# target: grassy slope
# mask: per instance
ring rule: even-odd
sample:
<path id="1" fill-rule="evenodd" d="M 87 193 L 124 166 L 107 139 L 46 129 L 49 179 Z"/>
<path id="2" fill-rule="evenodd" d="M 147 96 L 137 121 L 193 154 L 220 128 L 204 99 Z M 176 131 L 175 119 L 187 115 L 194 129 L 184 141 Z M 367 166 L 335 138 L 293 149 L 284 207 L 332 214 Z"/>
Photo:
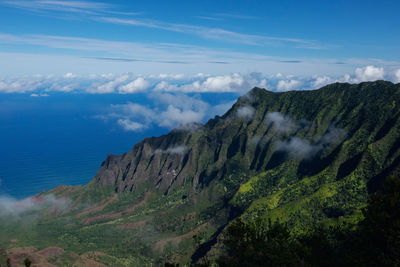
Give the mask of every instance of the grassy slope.
<path id="1" fill-rule="evenodd" d="M 161 263 L 167 260 L 188 262 L 195 249 L 191 236 L 197 234 L 203 242 L 210 240 L 215 232 L 239 212 L 244 219 L 259 216 L 288 222 L 294 232 L 301 233 L 318 222 L 328 225 L 343 223 L 352 224 L 361 218 L 360 208 L 364 206 L 369 193 L 379 187 L 382 173 L 386 174 L 398 167 L 400 131 L 399 111 L 400 95 L 399 85 L 381 82 L 356 85 L 334 84 L 316 91 L 279 93 L 273 93 L 260 89 L 253 90 L 250 96 L 242 97 L 225 116 L 210 121 L 203 129 L 183 138 L 194 155 L 193 169 L 205 170 L 198 181 L 189 175 L 181 185 L 174 188 L 168 193 L 153 188 L 153 181 L 144 179 L 134 191 L 114 194 L 114 187 L 100 186 L 93 181 L 87 186 L 79 188 L 58 188 L 49 192 L 60 197 L 65 196 L 72 200 L 72 208 L 58 213 L 48 209 L 42 211 L 42 217 L 32 220 L 33 213 L 21 220 L 3 224 L 0 237 L 0 247 L 20 247 L 33 246 L 41 249 L 51 246 L 58 246 L 68 251 L 61 257 L 66 266 L 75 261 L 68 253 L 72 252 L 82 254 L 91 251 L 100 251 L 106 254 L 100 257 L 101 261 L 119 266 L 139 264 Z M 316 156 L 307 160 L 289 156 L 280 161 L 275 153 L 277 141 L 287 141 L 294 136 L 316 144 L 332 125 L 345 131 L 344 139 L 329 146 Z M 308 121 L 307 126 L 286 134 L 278 133 L 264 121 L 268 113 L 277 111 L 288 116 L 294 121 Z M 248 105 L 255 107 L 256 113 L 252 120 L 236 119 L 235 114 L 239 108 Z M 14 244 L 10 239 L 18 239 Z"/>

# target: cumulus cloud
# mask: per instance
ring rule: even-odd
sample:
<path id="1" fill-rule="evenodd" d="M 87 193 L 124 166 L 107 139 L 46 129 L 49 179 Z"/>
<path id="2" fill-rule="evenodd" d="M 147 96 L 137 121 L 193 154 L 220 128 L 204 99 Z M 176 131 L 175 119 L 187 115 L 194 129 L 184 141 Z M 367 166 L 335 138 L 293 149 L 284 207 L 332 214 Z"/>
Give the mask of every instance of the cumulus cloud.
<path id="1" fill-rule="evenodd" d="M 356 83 L 364 81 L 373 81 L 379 79 L 384 79 L 396 82 L 400 81 L 400 69 L 385 69 L 382 67 L 370 65 L 355 69 L 354 73 L 335 77 L 326 75 L 300 76 L 286 75 L 280 74 L 267 76 L 264 74 L 254 72 L 245 74 L 239 73 L 234 73 L 222 75 L 196 74 L 192 75 L 174 74 L 165 74 L 139 75 L 128 73 L 117 75 L 113 74 L 89 75 L 77 75 L 70 72 L 60 76 L 48 75 L 37 75 L 18 77 L 0 77 L 0 92 L 5 93 L 30 93 L 37 94 L 54 91 L 67 93 L 68 92 L 77 92 L 99 94 L 107 94 L 118 93 L 122 94 L 147 92 L 196 93 L 233 93 L 241 95 L 256 87 L 265 88 L 269 90 L 281 92 L 293 90 L 300 90 L 317 89 L 325 85 L 335 82 L 343 82 Z"/>
<path id="2" fill-rule="evenodd" d="M 135 80 L 125 85 L 119 87 L 118 92 L 119 90 L 119 93 L 127 94 L 128 93 L 134 93 L 142 91 L 145 91 L 149 86 L 149 82 L 144 79 L 141 77 L 140 77 Z"/>
<path id="3" fill-rule="evenodd" d="M 71 78 L 75 78 L 78 76 L 72 73 L 67 73 L 64 75 L 62 76 L 67 79 Z"/>
<path id="4" fill-rule="evenodd" d="M 106 93 L 113 93 L 115 92 L 115 88 L 121 84 L 122 83 L 128 80 L 130 76 L 128 74 L 124 74 L 111 81 L 105 83 L 95 87 L 90 88 L 89 87 L 87 91 L 91 93 L 105 94 Z"/>
<path id="5" fill-rule="evenodd" d="M 188 148 L 186 146 L 180 145 L 182 146 L 176 146 L 168 148 L 164 150 L 160 149 L 155 150 L 154 154 L 184 154 L 187 150 Z"/>
<path id="6" fill-rule="evenodd" d="M 261 87 L 267 87 L 267 80 L 259 73 L 252 73 L 245 75 L 238 73 L 234 73 L 232 74 L 223 75 L 217 76 L 213 76 L 201 74 L 201 75 L 198 74 L 193 77 L 191 82 L 178 85 L 176 84 L 171 84 L 165 81 L 162 81 L 156 85 L 155 90 L 162 91 L 178 91 L 187 93 L 192 92 L 206 93 L 209 92 L 233 92 L 242 93 L 248 91 L 256 86 Z"/>
<path id="7" fill-rule="evenodd" d="M 13 78 L 1 79 L 0 77 L 0 92 L 7 93 L 21 93 L 32 92 L 40 89 L 45 86 L 45 79 L 47 78 L 40 76 L 42 75 L 36 75 L 38 76 L 25 77 Z"/>
<path id="8" fill-rule="evenodd" d="M 253 117 L 255 113 L 255 109 L 253 107 L 249 106 L 242 106 L 244 107 L 240 107 L 237 111 L 237 117 L 242 118 L 249 119 L 253 118 Z"/>
<path id="9" fill-rule="evenodd" d="M 371 81 L 379 80 L 384 79 L 384 75 L 385 73 L 383 67 L 375 67 L 370 65 L 363 68 L 356 68 L 355 73 L 355 78 L 358 82 Z"/>
<path id="10" fill-rule="evenodd" d="M 332 78 L 328 76 L 316 76 L 318 77 L 314 77 L 314 81 L 311 82 L 312 88 L 314 89 L 318 89 L 333 82 Z"/>
<path id="11" fill-rule="evenodd" d="M 301 85 L 302 87 L 302 82 L 298 80 L 290 79 L 292 80 L 280 80 L 277 85 L 277 90 L 281 92 L 283 92 L 293 90 L 300 89 Z"/>
<path id="12" fill-rule="evenodd" d="M 117 123 L 126 131 L 140 131 L 146 128 L 147 128 L 146 125 L 136 122 L 134 122 L 129 119 L 118 119 Z"/>
<path id="13" fill-rule="evenodd" d="M 396 83 L 400 83 L 400 69 L 398 69 L 395 73 L 395 75 L 394 73 L 395 78 L 394 82 Z"/>
<path id="14" fill-rule="evenodd" d="M 47 195 L 41 196 L 27 198 L 22 200 L 17 200 L 13 198 L 6 196 L 0 196 L 0 217 L 5 217 L 10 220 L 20 219 L 24 214 L 24 213 L 44 210 L 50 208 L 59 210 L 63 210 L 67 209 L 70 205 L 70 200 L 66 198 L 57 198 L 53 195 Z"/>
<path id="15" fill-rule="evenodd" d="M 179 91 L 179 89 L 177 85 L 174 85 L 169 83 L 165 81 L 162 81 L 156 85 L 154 89 L 156 91 L 163 91 L 168 92 L 175 91 Z"/>
<path id="16" fill-rule="evenodd" d="M 159 77 L 161 79 L 166 79 L 181 80 L 185 78 L 185 75 L 183 74 L 159 74 L 158 78 Z"/>
<path id="17" fill-rule="evenodd" d="M 98 116 L 98 118 L 116 120 L 118 125 L 129 131 L 139 131 L 153 126 L 164 127 L 171 129 L 177 127 L 182 130 L 187 128 L 192 130 L 193 129 L 192 125 L 200 122 L 205 118 L 214 115 L 215 112 L 219 112 L 222 106 L 228 108 L 229 106 L 224 104 L 218 105 L 214 107 L 195 96 L 191 97 L 183 94 L 162 94 L 158 93 L 147 96 L 151 101 L 152 106 L 146 106 L 136 103 L 129 102 L 125 104 L 112 105 L 109 114 Z"/>
<path id="18" fill-rule="evenodd" d="M 273 126 L 276 131 L 280 133 L 285 134 L 289 133 L 295 130 L 299 127 L 298 123 L 292 120 L 289 116 L 285 116 L 278 112 L 273 112 L 268 114 L 267 115 L 265 121 L 267 124 L 272 123 Z"/>

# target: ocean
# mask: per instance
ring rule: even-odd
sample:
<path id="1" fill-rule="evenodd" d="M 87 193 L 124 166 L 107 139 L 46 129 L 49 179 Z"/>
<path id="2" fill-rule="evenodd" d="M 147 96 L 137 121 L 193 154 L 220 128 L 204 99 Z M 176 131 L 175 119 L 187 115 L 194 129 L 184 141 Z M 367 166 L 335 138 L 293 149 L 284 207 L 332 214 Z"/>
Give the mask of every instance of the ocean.
<path id="1" fill-rule="evenodd" d="M 170 129 L 154 125 L 143 131 L 135 132 L 123 130 L 114 120 L 103 119 L 104 115 L 108 114 L 112 105 L 135 103 L 151 106 L 154 99 L 145 94 L 124 95 L 114 94 L 99 95 L 80 93 L 53 93 L 47 97 L 33 97 L 28 94 L 0 94 L 0 196 L 7 196 L 20 199 L 37 194 L 45 190 L 49 190 L 59 185 L 84 185 L 90 181 L 108 154 L 120 154 L 130 151 L 134 145 L 145 137 L 158 136 L 168 133 Z M 236 100 L 237 94 L 202 94 L 201 97 L 192 95 L 212 106 Z M 209 118 L 204 117 L 203 123 Z"/>
<path id="2" fill-rule="evenodd" d="M 127 132 L 111 121 L 105 121 L 97 117 L 106 111 L 111 104 L 125 103 L 129 101 L 140 101 L 136 95 L 133 100 L 131 96 L 109 95 L 66 94 L 59 93 L 46 97 L 32 97 L 28 94 L 0 94 L 0 194 L 20 199 L 51 189 L 59 185 L 83 185 L 89 182 L 108 154 L 120 154 L 130 151 L 135 143 L 147 136 L 156 136 L 168 131 L 168 129 L 153 128 L 143 132 Z"/>

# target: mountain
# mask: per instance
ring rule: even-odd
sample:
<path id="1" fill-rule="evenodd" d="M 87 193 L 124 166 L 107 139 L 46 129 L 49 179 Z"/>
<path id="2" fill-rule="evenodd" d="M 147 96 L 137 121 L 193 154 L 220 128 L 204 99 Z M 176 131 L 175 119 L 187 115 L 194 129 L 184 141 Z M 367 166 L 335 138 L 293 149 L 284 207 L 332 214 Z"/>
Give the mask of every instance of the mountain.
<path id="1" fill-rule="evenodd" d="M 38 212 L 42 215 L 29 223 L 19 221 L 11 224 L 4 218 L 0 246 L 9 247 L 35 247 L 32 258 L 39 257 L 41 250 L 51 246 L 62 248 L 63 252 L 44 260 L 57 265 L 89 260 L 119 265 L 158 264 L 168 261 L 185 263 L 197 260 L 204 255 L 212 256 L 218 253 L 221 235 L 228 224 L 237 217 L 247 220 L 258 217 L 286 222 L 295 234 L 300 234 L 316 224 L 326 225 L 355 225 L 362 217 L 361 208 L 365 206 L 369 195 L 378 191 L 386 177 L 400 170 L 400 85 L 382 81 L 357 84 L 335 83 L 313 91 L 295 91 L 275 93 L 256 87 L 240 98 L 225 115 L 210 120 L 205 125 L 195 124 L 180 126 L 164 136 L 147 138 L 135 145 L 131 151 L 120 156 L 109 155 L 89 184 L 82 187 L 63 186 L 36 196 L 43 207 Z M 55 201 L 46 201 L 50 196 L 55 196 Z M 192 242 L 195 234 L 199 243 Z M 19 254 L 8 249 L 9 254 Z"/>

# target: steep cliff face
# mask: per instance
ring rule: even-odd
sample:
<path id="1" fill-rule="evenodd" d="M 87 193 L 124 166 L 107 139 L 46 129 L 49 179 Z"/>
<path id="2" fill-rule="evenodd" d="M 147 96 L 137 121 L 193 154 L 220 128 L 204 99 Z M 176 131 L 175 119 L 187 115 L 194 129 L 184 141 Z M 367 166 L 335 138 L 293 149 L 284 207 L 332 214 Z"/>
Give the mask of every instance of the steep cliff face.
<path id="1" fill-rule="evenodd" d="M 70 198 L 73 205 L 65 212 L 57 213 L 42 221 L 37 231 L 41 231 L 42 246 L 52 243 L 81 253 L 93 248 L 133 264 L 161 264 L 167 259 L 184 263 L 197 259 L 206 253 L 212 254 L 218 238 L 228 224 L 239 215 L 244 220 L 256 217 L 287 222 L 293 233 L 299 233 L 316 224 L 336 225 L 344 223 L 351 226 L 362 217 L 360 210 L 365 206 L 368 196 L 379 188 L 386 177 L 400 170 L 400 85 L 382 81 L 357 84 L 335 83 L 313 91 L 298 91 L 274 93 L 256 87 L 240 98 L 224 116 L 216 117 L 205 124 L 186 125 L 159 137 L 147 138 L 135 145 L 131 151 L 119 156 L 109 155 L 89 185 L 79 188 L 62 187 L 51 191 L 55 196 Z M 197 251 L 192 241 L 193 235 L 199 236 L 203 244 Z M 22 232 L 16 229 L 2 233 L 9 240 L 15 238 L 12 233 Z M 38 241 L 32 237 L 32 242 L 27 244 L 35 246 Z M 46 225 L 46 233 L 41 230 Z M 60 228 L 64 234 L 59 236 Z"/>
<path id="2" fill-rule="evenodd" d="M 108 156 L 93 180 L 102 185 L 114 186 L 116 192 L 131 191 L 146 184 L 146 190 L 160 190 L 166 194 L 175 188 L 190 182 L 193 187 L 192 194 L 200 187 L 206 187 L 211 181 L 226 178 L 236 172 L 246 177 L 240 179 L 241 183 L 252 175 L 275 168 L 288 161 L 292 162 L 293 180 L 314 175 L 322 171 L 329 165 L 337 165 L 337 180 L 347 176 L 368 158 L 373 161 L 373 171 L 366 175 L 371 178 L 381 170 L 394 168 L 399 145 L 396 137 L 399 120 L 399 86 L 391 83 L 378 81 L 373 83 L 363 83 L 359 85 L 341 84 L 333 84 L 316 91 L 273 93 L 256 87 L 242 98 L 222 117 L 216 117 L 203 126 L 197 125 L 175 130 L 166 135 L 146 139 L 135 145 L 132 151 L 121 156 Z M 370 190 L 374 191 L 379 184 L 379 177 L 370 182 Z M 392 149 L 382 154 L 381 142 Z"/>

